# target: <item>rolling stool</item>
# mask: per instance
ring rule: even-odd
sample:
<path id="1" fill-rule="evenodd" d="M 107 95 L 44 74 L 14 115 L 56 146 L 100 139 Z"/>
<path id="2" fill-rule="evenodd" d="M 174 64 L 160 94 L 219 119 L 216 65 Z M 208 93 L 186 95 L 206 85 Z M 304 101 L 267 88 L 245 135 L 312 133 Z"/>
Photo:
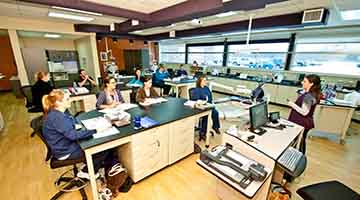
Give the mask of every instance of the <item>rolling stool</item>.
<path id="1" fill-rule="evenodd" d="M 298 194 L 305 200 L 360 200 L 360 195 L 348 187 L 341 183 L 337 181 L 327 181 L 329 182 L 324 182 L 311 185 L 303 187 L 297 190 L 297 194 Z"/>

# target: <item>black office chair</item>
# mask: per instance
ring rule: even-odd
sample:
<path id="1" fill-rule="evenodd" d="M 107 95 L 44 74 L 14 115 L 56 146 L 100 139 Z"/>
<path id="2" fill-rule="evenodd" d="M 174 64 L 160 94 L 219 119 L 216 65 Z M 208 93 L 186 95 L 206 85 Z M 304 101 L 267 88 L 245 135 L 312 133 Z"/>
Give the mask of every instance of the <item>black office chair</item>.
<path id="1" fill-rule="evenodd" d="M 28 85 L 29 86 L 22 86 L 21 88 L 21 92 L 22 94 L 25 98 L 25 106 L 27 109 L 29 113 L 33 113 L 42 112 L 42 108 L 37 107 L 32 104 L 33 99 L 32 92 L 32 86 Z"/>
<path id="2" fill-rule="evenodd" d="M 27 108 L 31 108 L 33 106 L 32 103 L 32 86 L 28 85 L 26 86 L 22 86 L 21 88 L 21 92 L 22 94 L 25 98 L 25 107 Z"/>
<path id="3" fill-rule="evenodd" d="M 72 165 L 73 168 L 64 172 L 54 183 L 55 187 L 60 191 L 54 195 L 50 200 L 56 200 L 66 192 L 79 191 L 81 195 L 83 200 L 87 200 L 87 196 L 84 189 L 88 185 L 88 181 L 86 179 L 82 179 L 76 176 L 78 171 L 76 164 L 85 162 L 85 158 L 77 159 L 57 160 L 56 158 L 52 157 L 51 150 L 49 145 L 43 136 L 42 131 L 42 116 L 36 118 L 31 121 L 31 126 L 36 133 L 47 148 L 47 152 L 45 160 L 46 162 L 50 160 L 50 168 L 55 169 Z"/>
<path id="4" fill-rule="evenodd" d="M 297 190 L 297 193 L 305 200 L 360 200 L 360 195 L 354 191 L 350 188 L 338 181 L 327 181 L 329 182 L 324 182 L 311 185 L 303 187 Z"/>

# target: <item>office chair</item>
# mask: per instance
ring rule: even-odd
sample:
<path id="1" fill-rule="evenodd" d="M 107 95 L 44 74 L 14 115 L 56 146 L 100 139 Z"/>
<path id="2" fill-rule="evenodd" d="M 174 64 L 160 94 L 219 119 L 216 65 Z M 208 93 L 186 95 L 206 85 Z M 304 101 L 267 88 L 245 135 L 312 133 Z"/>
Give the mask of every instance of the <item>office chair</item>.
<path id="1" fill-rule="evenodd" d="M 72 169 L 66 171 L 54 182 L 55 186 L 59 191 L 50 200 L 55 200 L 62 196 L 65 192 L 80 191 L 83 200 L 87 200 L 87 196 L 84 189 L 88 185 L 88 181 L 86 179 L 82 179 L 76 176 L 78 171 L 76 164 L 85 162 L 85 158 L 75 159 L 59 160 L 53 157 L 52 156 L 51 150 L 49 145 L 43 136 L 42 131 L 42 116 L 36 118 L 31 121 L 31 126 L 45 145 L 47 149 L 47 152 L 45 160 L 46 162 L 50 160 L 50 168 L 55 169 L 72 165 Z"/>
<path id="2" fill-rule="evenodd" d="M 193 93 L 196 88 L 191 88 L 188 90 L 189 100 L 194 100 L 193 97 Z M 195 131 L 196 131 L 200 130 L 201 126 L 201 122 L 200 119 L 197 123 L 196 125 L 195 123 Z M 213 135 L 214 137 L 214 132 L 212 131 L 210 131 L 212 137 Z M 209 123 L 208 126 L 210 126 Z"/>
<path id="3" fill-rule="evenodd" d="M 25 106 L 27 109 L 29 113 L 33 113 L 42 112 L 42 108 L 35 107 L 32 103 L 33 98 L 32 97 L 32 86 L 28 85 L 26 86 L 22 86 L 21 88 L 21 92 L 22 94 L 25 98 Z"/>
<path id="4" fill-rule="evenodd" d="M 354 200 L 358 200 L 360 199 L 360 195 L 354 191 L 350 188 L 340 182 L 335 180 L 336 181 L 331 181 L 319 183 L 307 186 L 301 188 L 296 191 L 304 200 Z"/>
<path id="5" fill-rule="evenodd" d="M 32 107 L 33 106 L 32 103 L 32 86 L 28 85 L 27 86 L 23 86 L 20 88 L 21 90 L 22 95 L 25 97 L 25 107 L 28 108 Z"/>

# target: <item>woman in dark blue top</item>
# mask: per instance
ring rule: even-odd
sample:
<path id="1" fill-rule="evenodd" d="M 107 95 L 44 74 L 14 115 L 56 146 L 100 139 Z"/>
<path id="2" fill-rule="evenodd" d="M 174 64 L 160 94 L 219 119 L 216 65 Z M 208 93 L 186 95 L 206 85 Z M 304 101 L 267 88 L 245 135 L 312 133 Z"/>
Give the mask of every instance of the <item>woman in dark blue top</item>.
<path id="1" fill-rule="evenodd" d="M 205 100 L 209 103 L 212 103 L 212 93 L 208 87 L 206 85 L 207 81 L 205 75 L 201 75 L 198 79 L 196 83 L 196 88 L 193 89 L 191 95 L 191 100 Z M 212 109 L 212 113 L 211 115 L 213 124 L 212 125 L 213 130 L 217 133 L 220 134 L 219 128 L 220 128 L 219 114 L 217 110 L 214 108 Z M 205 141 L 205 135 L 207 128 L 207 117 L 202 117 L 201 120 L 200 139 L 204 139 Z"/>
<path id="2" fill-rule="evenodd" d="M 84 153 L 77 142 L 78 140 L 88 138 L 97 132 L 97 130 L 76 130 L 76 120 L 66 111 L 71 105 L 70 98 L 69 94 L 63 92 L 63 91 L 54 89 L 50 94 L 43 97 L 44 118 L 43 127 L 43 135 L 50 147 L 51 151 L 53 157 L 59 160 L 76 159 L 85 159 Z M 93 156 L 94 167 L 95 173 L 101 167 L 103 162 L 107 156 L 107 153 L 100 153 Z M 87 172 L 87 168 L 85 168 L 77 175 L 82 178 L 88 178 Z"/>

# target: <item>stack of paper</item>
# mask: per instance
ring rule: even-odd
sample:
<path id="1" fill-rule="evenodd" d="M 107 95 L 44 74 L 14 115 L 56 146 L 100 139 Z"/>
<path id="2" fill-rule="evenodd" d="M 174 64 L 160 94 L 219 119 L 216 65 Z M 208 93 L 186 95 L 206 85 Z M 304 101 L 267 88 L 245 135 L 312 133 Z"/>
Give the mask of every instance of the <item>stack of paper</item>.
<path id="1" fill-rule="evenodd" d="M 112 127 L 112 126 L 111 122 L 103 117 L 100 116 L 100 117 L 93 118 L 81 121 L 85 128 L 89 130 L 93 130 L 97 129 L 104 130 L 104 129 Z"/>
<path id="2" fill-rule="evenodd" d="M 131 109 L 132 108 L 137 107 L 137 105 L 135 104 L 125 103 L 123 103 L 114 108 L 109 108 L 100 110 L 98 111 L 106 114 L 111 114 L 118 113 L 122 111 Z"/>
<path id="3" fill-rule="evenodd" d="M 99 138 L 108 136 L 120 133 L 118 129 L 114 127 L 112 127 L 107 129 L 106 129 L 93 135 L 94 138 Z"/>
<path id="4" fill-rule="evenodd" d="M 196 102 L 196 101 L 189 100 L 184 103 L 185 106 L 189 106 L 193 108 L 195 106 Z"/>

